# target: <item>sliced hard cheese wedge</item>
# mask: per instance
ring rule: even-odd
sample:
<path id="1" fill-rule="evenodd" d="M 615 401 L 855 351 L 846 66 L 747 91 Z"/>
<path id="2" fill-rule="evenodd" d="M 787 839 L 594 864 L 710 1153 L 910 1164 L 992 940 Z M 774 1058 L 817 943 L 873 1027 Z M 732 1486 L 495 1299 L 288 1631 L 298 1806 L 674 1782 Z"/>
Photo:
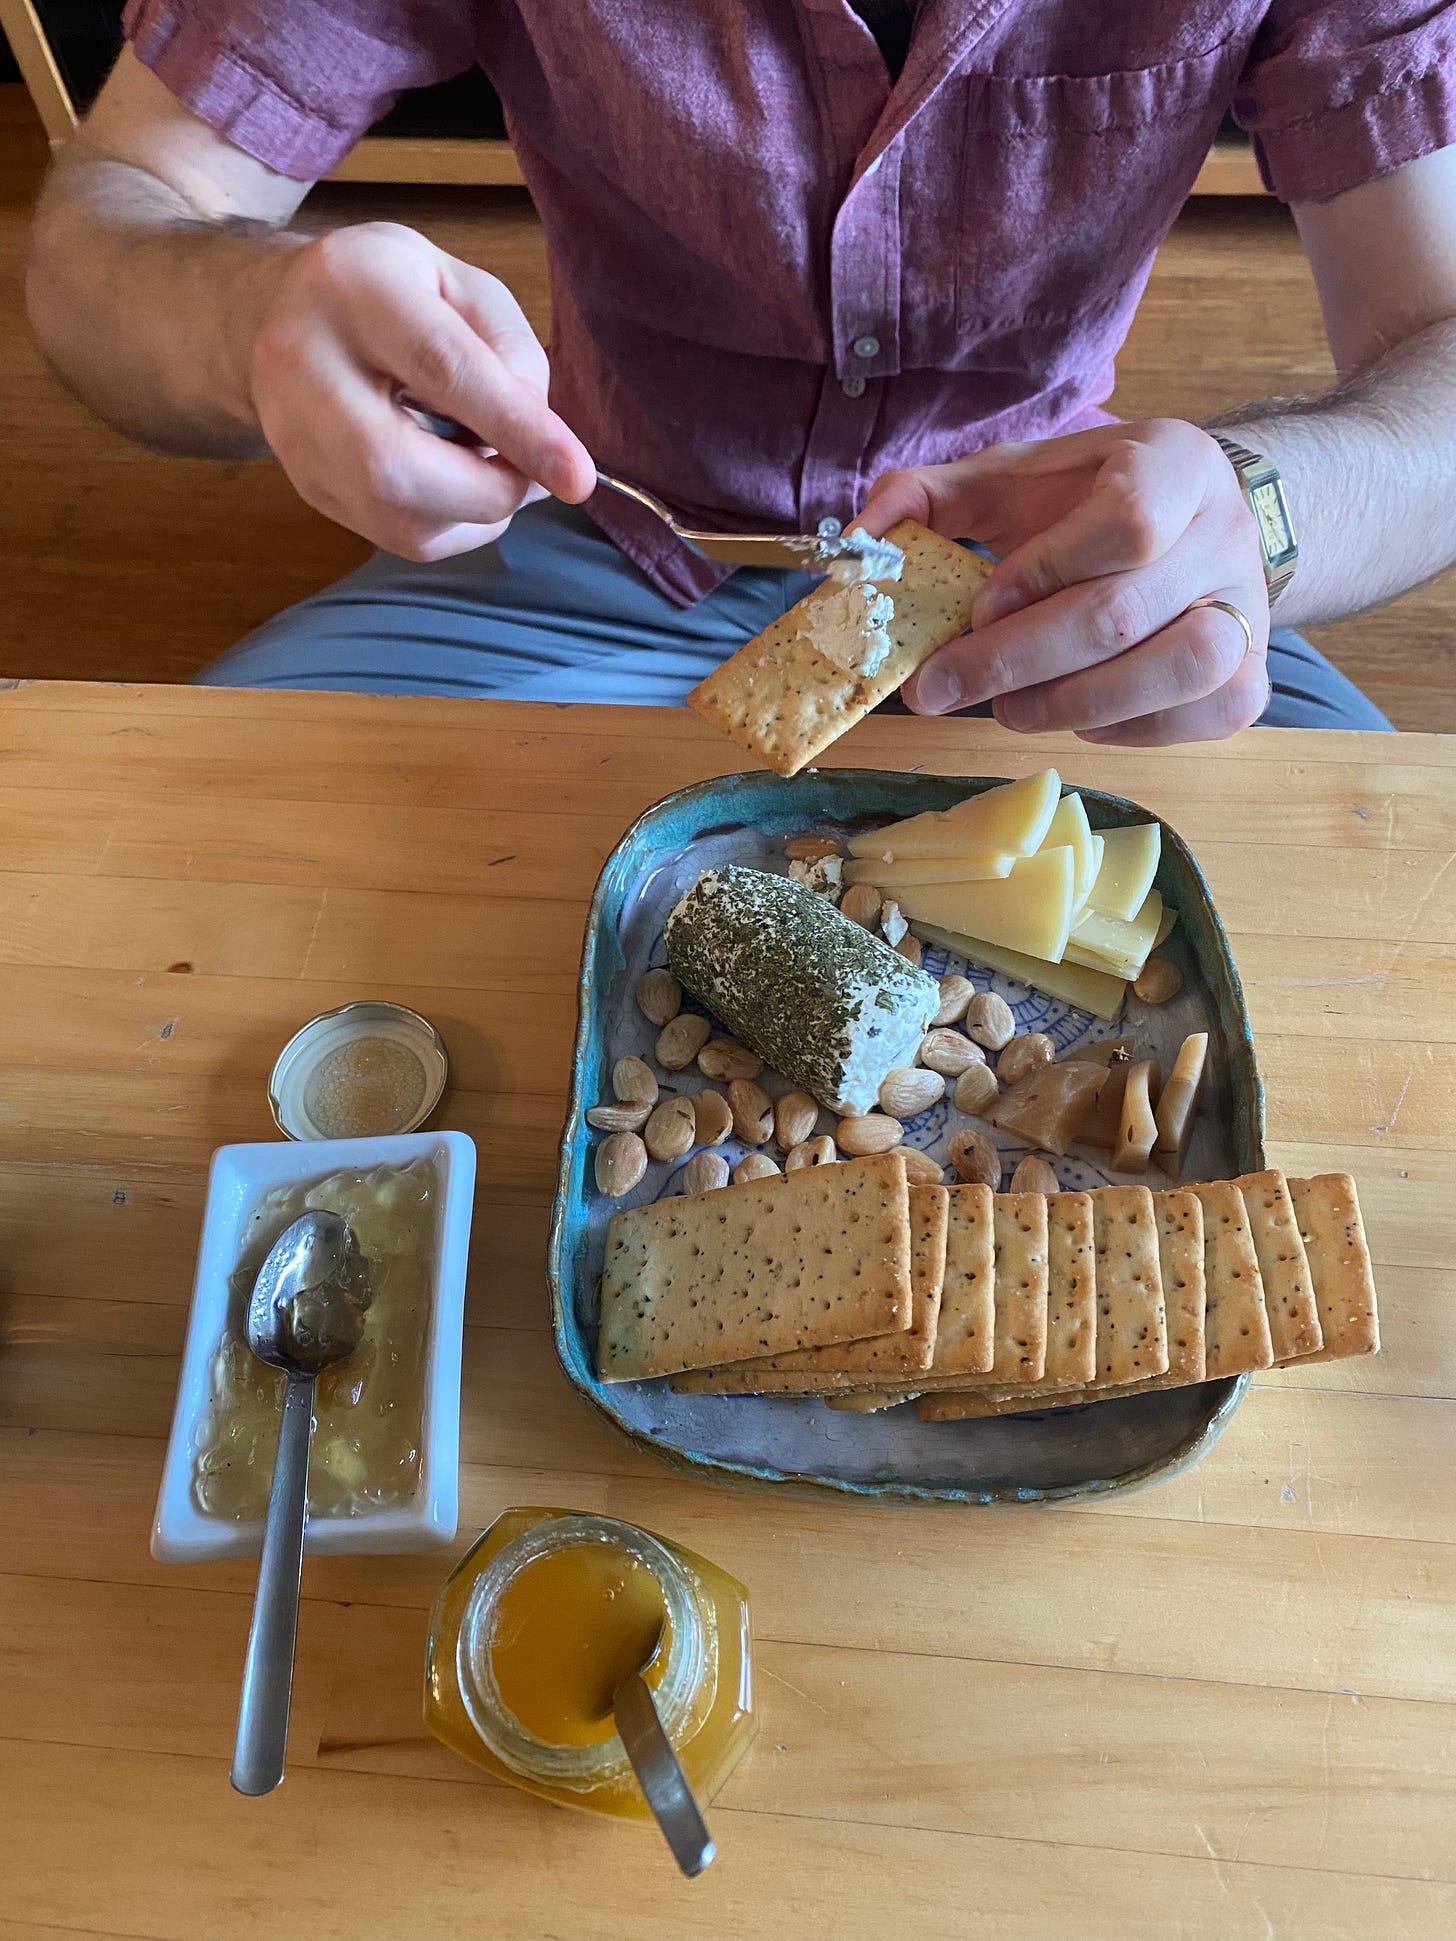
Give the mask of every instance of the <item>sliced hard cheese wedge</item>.
<path id="1" fill-rule="evenodd" d="M 1157 890 L 1150 890 L 1134 920 L 1126 923 L 1087 910 L 1074 924 L 1064 956 L 1067 960 L 1128 978 L 1139 976 L 1153 947 L 1163 915 L 1162 901 Z"/>
<path id="2" fill-rule="evenodd" d="M 925 942 L 938 945 L 955 955 L 993 970 L 1110 1022 L 1120 1014 L 1126 993 L 1126 980 L 1065 962 L 1054 964 L 934 925 L 916 922 L 914 932 Z"/>
<path id="3" fill-rule="evenodd" d="M 1043 842 L 1060 796 L 1060 781 L 1055 769 L 981 792 L 944 811 L 933 811 L 850 838 L 849 847 L 854 856 L 896 860 L 960 854 L 1009 854 L 1030 857 Z"/>
<path id="4" fill-rule="evenodd" d="M 1165 906 L 1156 936 L 1154 940 L 1154 949 L 1159 948 L 1168 938 L 1177 922 L 1177 912 L 1169 907 Z"/>
<path id="5" fill-rule="evenodd" d="M 1008 876 L 1017 858 L 1009 854 L 968 854 L 899 860 L 892 863 L 873 858 L 851 858 L 844 866 L 843 879 L 846 884 L 870 883 L 885 891 L 923 884 L 962 880 L 1001 880 Z"/>
<path id="6" fill-rule="evenodd" d="M 1080 795 L 1073 791 L 1061 796 L 1041 847 L 1069 846 L 1072 850 L 1074 862 L 1074 884 L 1073 897 L 1074 915 L 1085 906 L 1098 871 L 1093 836 Z"/>
<path id="7" fill-rule="evenodd" d="M 1126 922 L 1135 919 L 1151 890 L 1160 855 L 1160 830 L 1157 823 L 1103 830 L 1104 846 L 1103 861 L 1089 898 L 1089 910 L 1103 917 Z"/>
<path id="8" fill-rule="evenodd" d="M 1004 881 L 948 883 L 905 888 L 897 900 L 906 919 L 930 923 L 1055 962 L 1060 960 L 1066 948 L 1071 922 L 1074 878 L 1073 851 L 1061 846 L 1020 859 Z"/>

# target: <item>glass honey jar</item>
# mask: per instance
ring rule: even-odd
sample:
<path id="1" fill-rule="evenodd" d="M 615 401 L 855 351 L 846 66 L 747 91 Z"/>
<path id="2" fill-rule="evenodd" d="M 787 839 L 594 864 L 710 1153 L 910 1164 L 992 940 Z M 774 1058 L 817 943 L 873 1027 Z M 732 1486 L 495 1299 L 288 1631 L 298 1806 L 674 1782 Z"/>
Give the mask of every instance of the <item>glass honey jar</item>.
<path id="1" fill-rule="evenodd" d="M 434 1603 L 427 1656 L 424 1711 L 427 1728 L 448 1747 L 501 1778 L 555 1802 L 624 1818 L 651 1817 L 612 1718 L 612 1700 L 622 1678 L 639 1668 L 654 1697 L 665 1730 L 700 1801 L 711 1800 L 754 1733 L 749 1609 L 744 1586 L 703 1558 L 627 1522 L 542 1507 L 503 1512 L 457 1565 Z"/>

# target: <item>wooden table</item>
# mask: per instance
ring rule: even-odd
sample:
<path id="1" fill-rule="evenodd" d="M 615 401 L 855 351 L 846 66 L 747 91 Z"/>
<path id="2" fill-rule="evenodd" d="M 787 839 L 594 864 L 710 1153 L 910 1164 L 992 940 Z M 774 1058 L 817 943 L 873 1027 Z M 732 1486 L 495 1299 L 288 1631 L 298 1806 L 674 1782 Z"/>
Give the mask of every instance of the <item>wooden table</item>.
<path id="1" fill-rule="evenodd" d="M 0 1412 L 1 1937 L 384 1938 L 986 1937 L 1053 1941 L 1447 1937 L 1456 1931 L 1456 1353 L 1450 1272 L 1456 1252 L 1456 810 L 1456 743 L 1431 737 L 1253 733 L 1228 746 L 1143 755 L 1003 735 L 992 726 L 882 720 L 843 745 L 848 762 L 1016 775 L 1055 759 L 1069 780 L 1121 790 L 1170 817 L 1206 866 L 1246 980 L 1268 1089 L 1271 1156 L 1294 1172 L 1346 1166 L 1358 1176 L 1378 1267 L 1386 1347 L 1381 1358 L 1260 1379 L 1213 1455 L 1166 1487 L 1066 1511 L 904 1511 L 721 1492 L 675 1480 L 607 1434 L 559 1378 L 548 1334 L 543 1258 L 583 911 L 597 868 L 631 817 L 665 790 L 738 765 L 729 748 L 687 714 L 320 696 L 31 685 L 0 695 Z M 146 1543 L 178 1364 L 206 1158 L 222 1142 L 272 1136 L 263 1083 L 277 1046 L 314 1012 L 365 994 L 401 998 L 437 1021 L 453 1054 L 449 1121 L 477 1140 L 481 1175 L 465 1355 L 461 1539 L 515 1502 L 610 1510 L 686 1541 L 742 1576 L 755 1598 L 762 1732 L 713 1812 L 721 1858 L 700 1883 L 680 1883 L 651 1834 L 547 1808 L 485 1780 L 427 1738 L 418 1711 L 426 1612 L 448 1557 L 313 1561 L 306 1571 L 289 1779 L 268 1801 L 234 1798 L 226 1777 L 252 1583 L 248 1566 L 157 1567 Z"/>

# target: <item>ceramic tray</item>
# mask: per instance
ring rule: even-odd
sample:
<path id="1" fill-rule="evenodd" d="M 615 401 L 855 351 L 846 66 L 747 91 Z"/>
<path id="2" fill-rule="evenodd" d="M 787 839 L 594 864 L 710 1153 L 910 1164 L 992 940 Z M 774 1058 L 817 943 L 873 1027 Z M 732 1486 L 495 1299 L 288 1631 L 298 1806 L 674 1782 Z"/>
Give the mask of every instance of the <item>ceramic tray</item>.
<path id="1" fill-rule="evenodd" d="M 613 1209 L 670 1194 L 684 1161 L 650 1164 L 642 1184 L 622 1203 L 605 1201 L 595 1190 L 586 1109 L 609 1096 L 612 1063 L 628 1051 L 650 1058 L 655 1032 L 634 1005 L 633 986 L 645 968 L 664 963 L 663 920 L 701 870 L 731 862 L 783 871 L 786 835 L 827 824 L 845 831 L 949 805 L 1004 778 L 957 778 L 878 771 L 826 770 L 786 780 L 764 771 L 723 777 L 674 793 L 648 810 L 623 837 L 602 872 L 589 912 L 579 988 L 580 1014 L 549 1257 L 555 1339 L 564 1372 L 585 1399 L 636 1446 L 697 1477 L 738 1485 L 789 1486 L 892 1502 L 933 1501 L 979 1504 L 1054 1500 L 1144 1484 L 1174 1473 L 1210 1448 L 1243 1395 L 1245 1376 L 1084 1407 L 941 1424 L 921 1423 L 912 1405 L 871 1416 L 830 1410 L 817 1400 L 674 1395 L 665 1380 L 604 1386 L 595 1375 L 598 1292 L 606 1223 Z M 1188 1031 L 1209 1029 L 1213 1082 L 1204 1099 L 1186 1178 L 1224 1178 L 1263 1167 L 1263 1102 L 1240 983 L 1203 876 L 1182 840 L 1164 823 L 1157 888 L 1179 919 L 1165 950 L 1183 969 L 1183 990 L 1156 1010 L 1130 998 L 1122 1021 L 1111 1025 L 1006 978 L 927 948 L 923 963 L 935 975 L 954 967 L 1011 1003 L 1019 1031 L 1043 1030 L 1063 1053 L 1082 1041 L 1129 1032 L 1167 1068 Z M 946 1103 L 907 1124 L 907 1142 L 942 1157 L 947 1134 L 966 1122 Z M 1082 796 L 1094 829 L 1155 819 L 1128 801 L 1084 789 Z M 1076 1155 L 1056 1163 L 1064 1188 L 1088 1188 L 1120 1177 Z M 704 1082 L 693 1067 L 663 1084 L 693 1092 Z M 1012 1164 L 1021 1148 L 993 1132 Z M 721 1150 L 733 1165 L 744 1149 L 731 1142 Z M 1148 1185 L 1171 1183 L 1150 1172 Z"/>

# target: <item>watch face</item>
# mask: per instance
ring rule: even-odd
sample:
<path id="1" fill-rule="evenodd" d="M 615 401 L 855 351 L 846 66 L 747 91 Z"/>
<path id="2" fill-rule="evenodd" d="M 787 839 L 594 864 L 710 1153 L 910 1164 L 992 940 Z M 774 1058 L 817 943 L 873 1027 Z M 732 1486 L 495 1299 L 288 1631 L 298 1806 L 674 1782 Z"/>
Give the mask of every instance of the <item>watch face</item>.
<path id="1" fill-rule="evenodd" d="M 1270 478 L 1253 486 L 1249 495 L 1258 524 L 1267 560 L 1271 568 L 1294 556 L 1297 549 L 1291 525 L 1278 481 Z"/>

